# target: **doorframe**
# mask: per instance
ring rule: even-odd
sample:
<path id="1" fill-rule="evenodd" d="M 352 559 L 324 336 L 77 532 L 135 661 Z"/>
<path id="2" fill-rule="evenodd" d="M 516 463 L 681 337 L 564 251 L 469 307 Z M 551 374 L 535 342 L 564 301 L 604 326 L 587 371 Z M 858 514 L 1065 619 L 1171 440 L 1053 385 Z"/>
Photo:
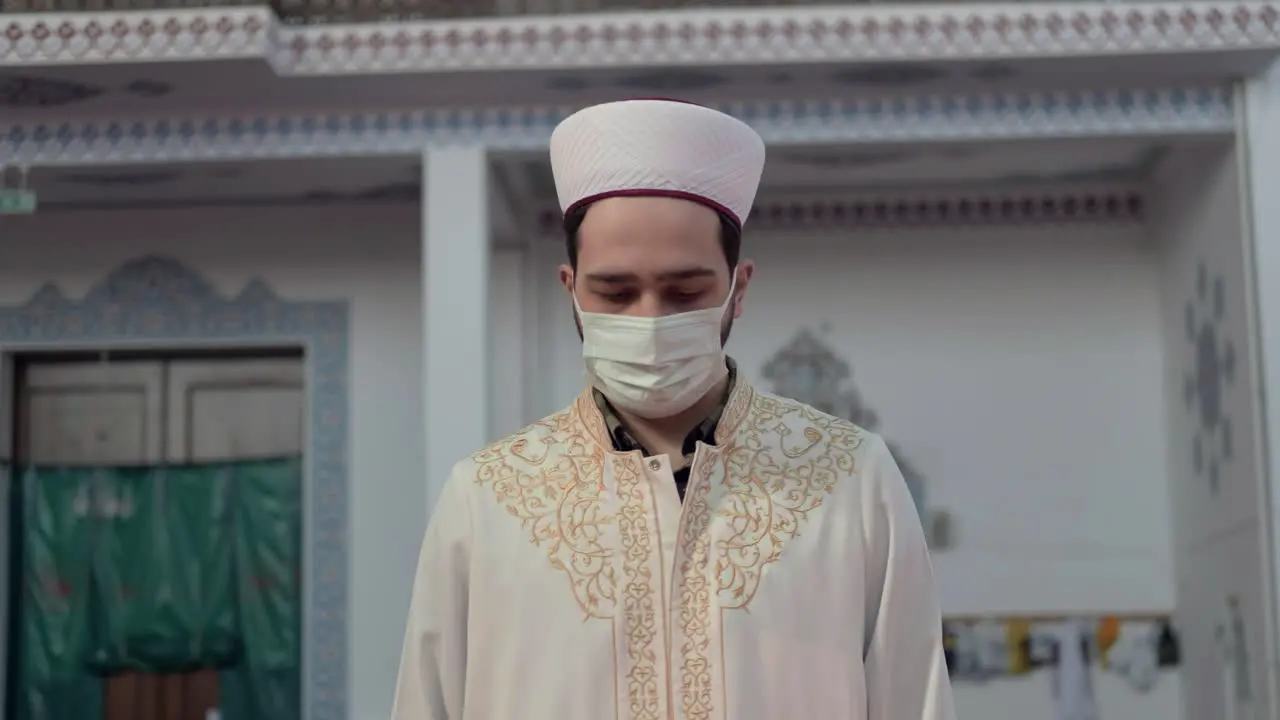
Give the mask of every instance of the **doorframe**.
<path id="1" fill-rule="evenodd" d="M 0 307 L 0 418 L 3 458 L 12 458 L 8 428 L 14 411 L 13 355 L 34 352 L 105 352 L 153 349 L 174 351 L 301 347 L 304 357 L 307 420 L 303 442 L 304 494 L 303 531 L 302 707 L 304 720 L 347 720 L 349 500 L 349 353 L 350 301 L 290 301 L 282 299 L 263 280 L 253 280 L 234 296 L 224 296 L 203 276 L 177 260 L 155 255 L 132 260 L 115 269 L 80 299 L 69 298 L 52 282 L 44 284 L 25 304 Z M 11 482 L 6 466 L 0 465 L 0 478 L 6 490 Z M 7 574 L 8 556 L 3 552 L 4 569 Z"/>

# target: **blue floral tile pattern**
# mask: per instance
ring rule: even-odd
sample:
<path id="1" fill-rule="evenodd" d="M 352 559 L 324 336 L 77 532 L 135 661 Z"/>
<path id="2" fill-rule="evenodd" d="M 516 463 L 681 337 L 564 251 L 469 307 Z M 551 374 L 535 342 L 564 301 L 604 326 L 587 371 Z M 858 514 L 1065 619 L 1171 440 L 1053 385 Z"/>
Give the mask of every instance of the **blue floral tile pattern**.
<path id="1" fill-rule="evenodd" d="M 545 149 L 554 126 L 576 108 L 565 106 L 380 110 L 309 115 L 252 115 L 203 118 L 112 119 L 0 125 L 0 164 L 75 165 L 153 161 L 255 159 L 415 154 L 432 145 L 481 145 L 497 151 Z M 970 95 L 891 96 L 805 100 L 762 100 L 722 103 L 715 107 L 748 122 L 769 144 L 862 143 L 1105 136 L 1119 134 L 1229 134 L 1235 131 L 1235 110 L 1230 86 L 987 93 Z"/>
<path id="2" fill-rule="evenodd" d="M 1183 396 L 1194 428 L 1191 446 L 1191 457 L 1194 473 L 1207 481 L 1210 494 L 1217 496 L 1224 465 L 1231 461 L 1234 451 L 1232 419 L 1226 410 L 1224 397 L 1235 380 L 1237 359 L 1235 344 L 1227 334 L 1223 322 L 1226 317 L 1226 292 L 1223 277 L 1212 277 L 1206 265 L 1202 262 L 1197 268 L 1193 291 L 1184 308 L 1185 326 L 1192 367 L 1183 378 Z"/>

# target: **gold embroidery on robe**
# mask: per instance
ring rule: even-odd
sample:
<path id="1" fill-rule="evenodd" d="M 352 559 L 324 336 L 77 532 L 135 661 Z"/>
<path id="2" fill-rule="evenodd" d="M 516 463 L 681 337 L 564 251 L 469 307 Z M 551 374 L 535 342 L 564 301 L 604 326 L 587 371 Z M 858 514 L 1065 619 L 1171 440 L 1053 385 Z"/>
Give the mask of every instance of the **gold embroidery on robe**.
<path id="1" fill-rule="evenodd" d="M 575 599 L 589 617 L 608 618 L 613 616 L 617 601 L 613 557 L 616 540 L 616 524 L 603 508 L 605 491 L 602 476 L 603 454 L 574 434 L 582 432 L 554 416 L 472 456 L 477 465 L 477 482 L 490 487 L 499 503 L 528 530 L 533 544 L 544 549 L 550 564 L 568 575 Z M 542 463 L 530 463 L 526 457 L 542 457 Z M 557 446 L 565 448 L 561 454 L 554 454 Z"/>
<path id="2" fill-rule="evenodd" d="M 653 564 L 657 552 L 647 513 L 648 492 L 631 456 L 611 456 L 587 434 L 591 426 L 580 414 L 579 402 L 574 407 L 550 417 L 472 456 L 477 465 L 476 482 L 489 486 L 498 502 L 529 531 L 531 543 L 544 549 L 552 567 L 566 574 L 573 596 L 587 617 L 621 622 L 627 666 L 619 670 L 625 679 L 629 717 L 635 720 L 659 720 L 665 707 L 665 674 L 658 650 L 661 623 Z M 617 513 L 610 512 L 603 465 L 607 457 L 612 461 L 611 468 L 616 485 Z M 616 575 L 618 551 L 621 555 L 621 583 Z"/>
<path id="3" fill-rule="evenodd" d="M 657 519 L 650 512 L 652 495 L 636 455 L 612 453 L 604 423 L 588 390 L 568 408 L 475 455 L 477 483 L 489 487 L 496 502 L 528 531 L 530 541 L 544 551 L 551 567 L 565 575 L 572 595 L 588 618 L 612 620 L 623 645 L 617 654 L 625 665 L 616 669 L 625 684 L 627 717 L 631 720 L 657 720 L 666 716 L 668 692 L 678 692 L 681 714 L 688 720 L 724 720 L 725 683 L 721 615 L 726 610 L 747 608 L 758 589 L 768 565 L 782 559 L 787 544 L 798 536 L 840 478 L 854 474 L 854 453 L 862 441 L 862 433 L 850 423 L 821 414 L 802 404 L 757 392 L 741 381 L 730 397 L 716 434 L 717 446 L 702 446 L 692 471 L 679 527 L 670 618 L 665 617 Z M 663 649 L 669 621 L 672 626 L 673 658 Z"/>
<path id="4" fill-rule="evenodd" d="M 690 486 L 687 490 L 677 553 L 684 558 L 678 565 L 677 586 L 679 590 L 675 606 L 681 631 L 680 660 L 677 677 L 683 714 L 687 720 L 705 720 L 712 717 L 713 681 L 710 650 L 713 595 L 710 567 L 710 539 L 707 532 L 711 518 L 708 502 L 711 486 L 708 480 L 710 464 L 705 463 L 691 471 Z M 722 682 L 723 664 L 719 668 Z"/>
<path id="5" fill-rule="evenodd" d="M 621 508 L 618 520 L 621 533 L 624 585 L 622 599 L 624 625 L 623 630 L 626 641 L 625 652 L 629 666 L 625 671 L 630 715 L 637 720 L 659 720 L 665 708 L 664 694 L 665 673 L 659 668 L 659 597 L 654 593 L 655 578 L 651 567 L 654 551 L 654 543 L 649 527 L 647 493 L 640 473 L 627 458 L 614 458 L 613 467 Z"/>
<path id="6" fill-rule="evenodd" d="M 678 549 L 679 619 L 682 641 L 679 647 L 681 708 L 688 720 L 722 720 L 726 714 L 721 614 L 726 610 L 747 608 L 758 589 L 766 567 L 782 558 L 787 543 L 797 536 L 840 479 L 855 472 L 854 453 L 863 440 L 860 430 L 850 423 L 821 414 L 804 405 L 767 394 L 751 392 L 749 407 L 725 412 L 743 422 L 740 428 L 730 425 L 718 448 L 708 448 L 707 458 L 692 473 Z"/>

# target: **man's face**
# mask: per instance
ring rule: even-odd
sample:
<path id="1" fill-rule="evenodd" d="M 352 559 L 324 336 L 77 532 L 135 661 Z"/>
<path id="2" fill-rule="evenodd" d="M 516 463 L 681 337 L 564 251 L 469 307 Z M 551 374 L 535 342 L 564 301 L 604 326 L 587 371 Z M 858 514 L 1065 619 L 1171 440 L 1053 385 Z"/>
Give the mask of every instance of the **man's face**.
<path id="1" fill-rule="evenodd" d="M 567 265 L 560 267 L 560 279 L 584 312 L 647 317 L 657 317 L 720 306 L 725 301 L 732 280 L 721 243 L 719 215 L 708 207 L 689 201 L 662 197 L 617 197 L 600 200 L 589 207 L 578 233 L 578 264 L 576 272 Z M 754 270 L 749 260 L 739 262 L 734 294 L 722 334 L 726 338 L 733 320 L 741 314 L 742 300 Z"/>

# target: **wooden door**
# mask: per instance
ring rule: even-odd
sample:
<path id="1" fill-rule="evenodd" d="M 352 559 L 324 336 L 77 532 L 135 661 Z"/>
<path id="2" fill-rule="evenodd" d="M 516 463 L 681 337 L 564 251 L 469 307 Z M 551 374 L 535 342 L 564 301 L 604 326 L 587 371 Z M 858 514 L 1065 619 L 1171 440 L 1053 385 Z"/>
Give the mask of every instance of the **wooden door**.
<path id="1" fill-rule="evenodd" d="M 109 363 L 64 363 L 27 366 L 20 395 L 18 436 L 21 461 L 39 464 L 152 464 L 164 461 L 187 463 L 276 456 L 300 453 L 303 441 L 304 372 L 301 358 L 276 360 L 136 361 Z M 107 680 L 104 720 L 204 720 L 217 705 L 218 688 L 216 671 L 157 674 L 125 673 Z"/>
<path id="2" fill-rule="evenodd" d="M 140 464 L 160 462 L 164 455 L 164 368 L 161 362 L 133 362 L 125 364 L 93 363 L 71 363 L 28 366 L 20 396 L 18 432 L 20 460 L 37 464 Z"/>
<path id="3" fill-rule="evenodd" d="M 168 427 L 165 454 L 168 461 L 179 463 L 261 458 L 300 454 L 304 436 L 304 371 L 301 358 L 275 359 L 224 361 L 174 361 L 169 368 L 167 390 Z"/>

